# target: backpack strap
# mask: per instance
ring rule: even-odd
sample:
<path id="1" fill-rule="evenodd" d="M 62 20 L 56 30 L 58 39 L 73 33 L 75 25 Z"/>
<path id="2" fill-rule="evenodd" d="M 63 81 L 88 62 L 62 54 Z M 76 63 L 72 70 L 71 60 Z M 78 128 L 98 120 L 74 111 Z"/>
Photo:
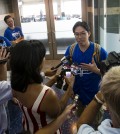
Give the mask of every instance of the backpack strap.
<path id="1" fill-rule="evenodd" d="M 100 54 L 101 46 L 99 44 L 95 43 L 94 44 L 94 52 L 95 56 L 94 54 L 95 60 L 97 63 L 100 61 Z M 76 42 L 72 44 L 69 51 L 70 57 L 72 57 L 74 50 L 75 47 L 77 43 Z"/>
<path id="2" fill-rule="evenodd" d="M 76 42 L 74 43 L 70 46 L 70 48 L 69 52 L 71 59 L 74 51 L 74 49 L 75 47 L 77 43 Z"/>
<path id="3" fill-rule="evenodd" d="M 98 63 L 100 60 L 100 54 L 101 46 L 99 44 L 95 43 L 94 44 L 94 49 L 95 57 L 95 61 Z"/>

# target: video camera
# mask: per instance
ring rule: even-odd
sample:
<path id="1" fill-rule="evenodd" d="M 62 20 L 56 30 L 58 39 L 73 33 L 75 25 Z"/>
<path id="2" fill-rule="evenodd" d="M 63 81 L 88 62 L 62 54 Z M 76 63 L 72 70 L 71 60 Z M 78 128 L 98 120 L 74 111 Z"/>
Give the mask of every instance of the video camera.
<path id="1" fill-rule="evenodd" d="M 66 56 L 68 57 L 63 57 L 61 60 L 61 61 L 57 66 L 52 68 L 52 69 L 56 69 L 62 65 L 62 68 L 60 73 L 57 79 L 57 82 L 56 87 L 60 89 L 62 88 L 62 85 L 63 87 L 63 90 L 67 90 L 68 85 L 66 84 L 65 83 L 64 87 L 63 84 L 64 82 L 64 76 L 67 76 L 68 73 L 68 76 L 71 72 L 73 75 L 79 75 L 83 74 L 83 73 L 79 65 L 74 63 L 72 63 L 72 60 L 70 56 Z"/>
<path id="2" fill-rule="evenodd" d="M 102 77 L 105 73 L 106 72 L 111 68 L 111 67 L 120 65 L 120 53 L 115 53 L 117 52 L 113 51 L 109 53 L 107 59 L 102 61 L 98 64 L 99 69 L 100 67 L 100 71 L 102 75 Z"/>
<path id="3" fill-rule="evenodd" d="M 64 81 L 64 77 L 66 73 L 66 71 L 70 71 L 70 69 L 65 66 L 70 66 L 72 64 L 71 61 L 71 57 L 69 56 L 65 57 L 64 56 L 61 60 L 61 62 L 55 67 L 50 68 L 53 69 L 51 70 L 59 68 L 62 64 L 62 68 L 60 73 L 58 77 L 57 78 L 57 82 L 56 87 L 60 89 L 62 88 Z"/>

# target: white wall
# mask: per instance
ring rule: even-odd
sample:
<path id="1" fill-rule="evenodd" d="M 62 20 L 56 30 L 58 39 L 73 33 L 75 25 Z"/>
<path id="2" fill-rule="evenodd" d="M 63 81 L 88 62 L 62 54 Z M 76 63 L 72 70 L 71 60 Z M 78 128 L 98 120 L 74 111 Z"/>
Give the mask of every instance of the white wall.
<path id="1" fill-rule="evenodd" d="M 100 29 L 100 44 L 108 53 L 112 51 L 120 52 L 120 34 L 110 33 L 106 33 L 106 31 L 101 28 Z"/>
<path id="2" fill-rule="evenodd" d="M 107 41 L 107 50 L 108 52 L 113 51 L 120 52 L 120 34 L 117 34 L 113 33 L 115 34 L 111 33 L 107 33 L 106 39 Z"/>
<path id="3" fill-rule="evenodd" d="M 107 49 L 106 38 L 106 34 L 105 30 L 103 30 L 100 26 L 100 38 L 99 36 L 100 40 L 100 44 L 106 51 Z"/>

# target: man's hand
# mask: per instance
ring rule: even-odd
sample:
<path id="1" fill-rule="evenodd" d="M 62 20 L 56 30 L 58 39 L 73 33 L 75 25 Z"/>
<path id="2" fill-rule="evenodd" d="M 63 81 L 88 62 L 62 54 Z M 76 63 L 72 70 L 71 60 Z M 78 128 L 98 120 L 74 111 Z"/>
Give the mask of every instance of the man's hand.
<path id="1" fill-rule="evenodd" d="M 100 71 L 97 66 L 94 60 L 94 58 L 92 58 L 92 63 L 87 64 L 85 63 L 81 63 L 80 66 L 83 70 L 84 69 L 88 70 L 97 74 L 100 74 Z"/>
<path id="2" fill-rule="evenodd" d="M 9 51 L 7 54 L 7 50 L 2 47 L 0 49 L 0 61 L 6 60 L 6 62 L 10 54 Z"/>
<path id="3" fill-rule="evenodd" d="M 70 77 L 64 76 L 65 80 L 65 82 L 69 85 L 73 86 L 75 80 L 75 76 L 73 76 L 72 73 Z"/>
<path id="4" fill-rule="evenodd" d="M 4 63 L 7 63 L 7 60 L 9 56 L 9 52 L 8 54 L 5 48 L 4 50 L 3 46 L 1 49 L 0 47 L 0 81 L 5 80 L 7 80 L 7 66 L 5 65 L 8 65 Z"/>
<path id="5" fill-rule="evenodd" d="M 67 89 L 69 92 L 69 96 L 72 97 L 74 96 L 73 87 L 75 79 L 75 76 L 71 75 L 69 78 L 65 76 L 64 79 L 65 77 L 65 81 L 68 85 L 68 89 Z"/>
<path id="6" fill-rule="evenodd" d="M 73 111 L 72 111 L 75 106 L 75 104 L 69 104 L 69 106 L 68 104 L 63 112 L 60 116 L 63 116 L 65 121 L 67 119 L 68 119 L 73 115 Z"/>

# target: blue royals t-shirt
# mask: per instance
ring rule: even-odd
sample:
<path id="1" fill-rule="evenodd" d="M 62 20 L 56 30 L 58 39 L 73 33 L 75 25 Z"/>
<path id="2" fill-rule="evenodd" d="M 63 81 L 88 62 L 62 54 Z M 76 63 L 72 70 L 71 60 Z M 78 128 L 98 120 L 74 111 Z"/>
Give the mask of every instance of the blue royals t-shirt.
<path id="1" fill-rule="evenodd" d="M 74 88 L 73 86 L 74 93 L 79 95 L 79 98 L 83 105 L 88 105 L 93 98 L 96 93 L 97 93 L 99 89 L 99 85 L 101 78 L 101 76 L 97 74 L 87 70 L 82 70 L 82 75 L 76 75 L 75 78 Z M 94 52 L 94 43 L 92 42 L 90 42 L 90 45 L 88 49 L 84 52 L 81 51 L 77 43 L 76 47 L 75 45 L 74 51 L 72 57 L 72 61 L 73 63 L 77 63 L 79 65 L 82 63 L 87 63 L 87 64 L 91 63 L 93 54 Z M 100 61 L 105 60 L 107 56 L 107 52 L 101 47 L 100 54 Z M 65 56 L 69 56 L 70 54 L 69 55 L 70 49 L 69 51 L 70 47 L 71 46 L 69 46 L 66 51 Z"/>
<path id="2" fill-rule="evenodd" d="M 15 27 L 14 29 L 10 29 L 9 27 L 5 30 L 4 37 L 6 37 L 9 41 L 13 41 L 19 38 L 20 37 L 24 37 L 24 36 L 20 27 Z"/>

